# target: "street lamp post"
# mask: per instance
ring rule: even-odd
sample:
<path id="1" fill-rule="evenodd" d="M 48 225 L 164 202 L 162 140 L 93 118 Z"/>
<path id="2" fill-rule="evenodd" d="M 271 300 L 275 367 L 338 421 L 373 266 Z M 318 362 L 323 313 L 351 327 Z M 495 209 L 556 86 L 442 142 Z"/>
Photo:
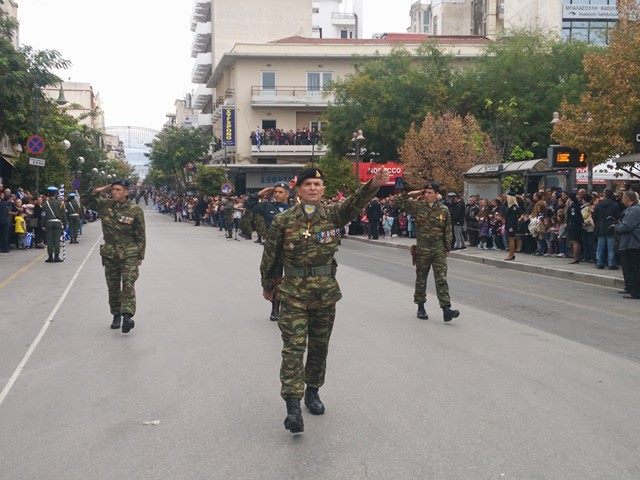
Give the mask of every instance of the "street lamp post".
<path id="1" fill-rule="evenodd" d="M 351 141 L 354 145 L 355 150 L 356 168 L 356 175 L 359 183 L 360 181 L 359 170 L 360 158 L 361 148 L 361 144 L 367 139 L 363 135 L 363 130 L 358 130 L 353 133 Z"/>

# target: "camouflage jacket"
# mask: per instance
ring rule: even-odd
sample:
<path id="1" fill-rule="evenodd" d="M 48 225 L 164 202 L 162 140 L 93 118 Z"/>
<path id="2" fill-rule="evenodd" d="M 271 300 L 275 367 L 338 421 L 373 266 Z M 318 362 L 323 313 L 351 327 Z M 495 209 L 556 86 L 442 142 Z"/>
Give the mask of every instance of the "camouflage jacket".
<path id="1" fill-rule="evenodd" d="M 45 220 L 47 222 L 54 220 L 60 220 L 65 228 L 67 224 L 67 220 L 65 212 L 65 208 L 63 204 L 60 200 L 50 198 L 45 200 L 42 206 L 42 209 Z"/>
<path id="2" fill-rule="evenodd" d="M 111 199 L 102 198 L 97 195 L 92 195 L 92 205 L 100 215 L 105 243 L 101 248 L 101 255 L 106 258 L 120 260 L 124 258 L 135 257 L 139 260 L 143 260 L 145 255 L 146 243 L 145 221 L 142 209 L 128 200 L 122 203 L 118 203 Z"/>
<path id="3" fill-rule="evenodd" d="M 263 289 L 267 291 L 273 291 L 280 275 L 279 266 L 284 266 L 285 276 L 278 288 L 278 295 L 281 300 L 301 308 L 320 308 L 332 305 L 341 299 L 341 293 L 335 277 L 335 262 L 334 257 L 341 240 L 340 230 L 368 204 L 378 191 L 368 183 L 342 203 L 329 206 L 319 205 L 312 219 L 308 221 L 303 205 L 299 204 L 276 216 L 267 235 L 260 269 Z M 287 273 L 293 269 L 307 268 L 316 266 L 333 267 L 334 275 L 310 276 L 294 276 Z"/>
<path id="4" fill-rule="evenodd" d="M 437 202 L 430 206 L 427 202 L 410 198 L 408 194 L 404 193 L 397 198 L 398 205 L 404 210 L 414 216 L 416 225 L 417 248 L 428 250 L 442 250 L 445 252 L 449 252 L 451 248 L 452 238 L 452 224 L 449 209 L 441 203 Z"/>

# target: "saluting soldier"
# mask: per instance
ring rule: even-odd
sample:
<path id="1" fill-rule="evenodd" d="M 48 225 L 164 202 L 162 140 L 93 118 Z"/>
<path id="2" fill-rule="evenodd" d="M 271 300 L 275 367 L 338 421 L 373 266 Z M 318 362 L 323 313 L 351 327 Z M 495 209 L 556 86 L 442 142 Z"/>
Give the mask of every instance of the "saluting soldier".
<path id="1" fill-rule="evenodd" d="M 68 219 L 70 238 L 71 238 L 70 243 L 75 244 L 79 244 L 78 238 L 80 226 L 81 218 L 81 208 L 76 198 L 76 194 L 71 192 L 68 196 L 68 200 L 66 203 L 66 214 Z"/>
<path id="2" fill-rule="evenodd" d="M 122 326 L 122 332 L 127 333 L 136 326 L 133 318 L 136 312 L 136 298 L 134 285 L 139 275 L 139 267 L 144 259 L 146 246 L 146 239 L 144 215 L 142 209 L 128 199 L 130 183 L 126 180 L 115 180 L 109 185 L 94 189 L 92 193 L 93 201 L 100 216 L 105 244 L 100 247 L 100 252 L 104 268 L 108 291 L 110 308 L 113 319 L 110 329 L 118 329 Z M 100 194 L 109 191 L 112 199 L 101 198 Z"/>
<path id="3" fill-rule="evenodd" d="M 278 296 L 281 302 L 281 310 L 278 321 L 282 336 L 283 344 L 280 376 L 282 397 L 286 402 L 287 416 L 284 422 L 285 428 L 293 433 L 298 433 L 304 430 L 300 401 L 304 397 L 305 405 L 313 415 L 322 415 L 326 409 L 319 397 L 319 388 L 324 385 L 327 353 L 335 316 L 335 303 L 341 299 L 341 293 L 335 277 L 337 265 L 334 256 L 341 241 L 340 230 L 374 197 L 381 186 L 387 183 L 390 174 L 382 168 L 372 180 L 360 188 L 355 194 L 339 204 L 328 206 L 322 205 L 322 198 L 325 190 L 322 172 L 316 169 L 307 169 L 297 178 L 297 192 L 300 202 L 283 213 L 275 217 L 266 238 L 261 267 L 263 297 L 271 302 L 280 273 L 280 266 L 284 265 L 284 277 L 278 288 Z M 308 340 L 306 366 L 303 361 Z"/>
<path id="4" fill-rule="evenodd" d="M 425 307 L 426 299 L 427 279 L 430 269 L 433 268 L 436 290 L 440 306 L 443 311 L 444 322 L 449 322 L 461 314 L 456 310 L 452 310 L 447 279 L 447 257 L 452 245 L 452 224 L 449 209 L 437 200 L 440 186 L 437 182 L 430 182 L 421 190 L 402 194 L 396 198 L 401 208 L 413 215 L 416 220 L 416 237 L 415 256 L 416 276 L 414 302 L 418 305 L 417 318 L 427 320 L 428 316 Z"/>
<path id="5" fill-rule="evenodd" d="M 279 182 L 272 187 L 266 188 L 256 194 L 249 196 L 246 203 L 247 208 L 251 209 L 256 217 L 256 228 L 259 238 L 266 238 L 268 231 L 277 215 L 286 211 L 289 207 L 289 185 L 284 182 Z M 277 321 L 280 309 L 280 302 L 275 294 L 272 301 L 272 308 L 270 316 L 271 321 Z M 281 272 L 277 277 L 282 277 L 282 265 L 277 269 Z M 267 200 L 270 195 L 271 199 Z"/>
<path id="6" fill-rule="evenodd" d="M 67 225 L 67 221 L 65 213 L 65 208 L 63 202 L 57 199 L 58 189 L 54 186 L 47 187 L 47 197 L 42 208 L 45 221 L 45 240 L 47 248 L 48 257 L 45 263 L 58 263 L 63 261 L 60 257 L 60 244 L 62 233 Z"/>

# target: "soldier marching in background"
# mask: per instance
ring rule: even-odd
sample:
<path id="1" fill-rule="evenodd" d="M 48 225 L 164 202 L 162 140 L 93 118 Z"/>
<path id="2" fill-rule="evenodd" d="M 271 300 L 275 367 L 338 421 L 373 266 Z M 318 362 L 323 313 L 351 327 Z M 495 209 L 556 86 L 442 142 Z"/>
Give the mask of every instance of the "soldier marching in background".
<path id="1" fill-rule="evenodd" d="M 81 220 L 81 208 L 76 198 L 76 194 L 71 192 L 68 196 L 68 200 L 66 204 L 66 214 L 68 219 L 70 239 L 70 244 L 79 244 L 78 237 L 80 228 Z"/>
<path id="2" fill-rule="evenodd" d="M 128 200 L 129 182 L 125 180 L 116 180 L 110 185 L 94 189 L 92 193 L 93 202 L 100 215 L 105 243 L 100 248 L 108 290 L 110 310 L 113 317 L 111 329 L 119 329 L 122 325 L 122 332 L 127 333 L 134 328 L 135 323 L 133 319 L 136 312 L 135 282 L 139 275 L 139 268 L 145 256 L 146 242 L 145 223 L 142 209 Z M 101 198 L 99 195 L 107 191 L 111 192 L 112 199 Z"/>
<path id="3" fill-rule="evenodd" d="M 259 238 L 266 238 L 268 230 L 271 226 L 276 216 L 288 210 L 289 206 L 289 197 L 290 193 L 288 184 L 284 182 L 279 182 L 274 187 L 266 188 L 256 194 L 249 196 L 246 204 L 248 209 L 252 210 L 256 219 L 255 224 Z M 272 308 L 270 316 L 270 321 L 277 321 L 280 309 L 280 302 L 275 294 L 272 301 Z M 278 272 L 276 285 L 282 277 L 282 264 L 277 268 Z M 270 200 L 266 199 L 271 196 Z"/>
<path id="4" fill-rule="evenodd" d="M 418 319 L 428 319 L 425 307 L 426 300 L 427 278 L 431 267 L 433 267 L 437 296 L 443 312 L 444 321 L 448 322 L 459 316 L 459 311 L 451 309 L 451 304 L 447 279 L 447 258 L 452 242 L 452 228 L 450 214 L 447 207 L 438 202 L 439 184 L 435 182 L 427 183 L 423 190 L 404 193 L 397 197 L 398 205 L 407 212 L 412 214 L 416 220 L 417 242 L 415 248 L 416 281 L 415 286 L 414 301 L 418 306 L 417 315 Z M 424 196 L 423 200 L 415 199 L 420 196 Z"/>
<path id="5" fill-rule="evenodd" d="M 63 202 L 57 199 L 58 190 L 54 185 L 47 188 L 47 198 L 44 203 L 42 208 L 45 221 L 45 238 L 48 256 L 46 263 L 58 263 L 63 261 L 60 257 L 60 243 L 63 232 L 67 225 L 67 221 L 65 213 L 65 208 Z"/>
<path id="6" fill-rule="evenodd" d="M 380 186 L 387 183 L 390 174 L 382 168 L 371 181 L 360 188 L 355 194 L 339 204 L 328 206 L 322 204 L 324 185 L 322 173 L 316 169 L 307 169 L 299 176 L 297 182 L 297 191 L 300 202 L 275 218 L 267 235 L 261 266 L 263 295 L 266 300 L 272 301 L 282 265 L 284 266 L 284 277 L 278 288 L 281 308 L 278 324 L 282 333 L 281 395 L 286 402 L 287 416 L 284 422 L 285 428 L 293 433 L 298 433 L 304 430 L 300 401 L 304 397 L 305 405 L 313 415 L 323 415 L 325 408 L 319 397 L 319 389 L 324 383 L 328 347 L 335 316 L 335 303 L 341 299 L 341 292 L 335 277 L 337 265 L 334 256 L 341 241 L 340 229 L 362 210 L 376 194 Z M 304 362 L 305 349 L 307 353 L 306 366 Z"/>

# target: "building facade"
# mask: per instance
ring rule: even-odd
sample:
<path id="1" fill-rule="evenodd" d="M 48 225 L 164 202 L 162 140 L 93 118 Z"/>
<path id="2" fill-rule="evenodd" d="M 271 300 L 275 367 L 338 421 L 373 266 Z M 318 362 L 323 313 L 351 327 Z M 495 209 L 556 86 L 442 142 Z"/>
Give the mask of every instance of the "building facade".
<path id="1" fill-rule="evenodd" d="M 292 176 L 304 164 L 312 162 L 328 152 L 322 141 L 322 115 L 335 98 L 330 89 L 331 82 L 355 73 L 355 58 L 375 58 L 389 53 L 399 43 L 414 52 L 428 37 L 424 35 L 388 34 L 381 38 L 368 40 L 321 39 L 294 37 L 264 44 L 239 43 L 221 59 L 208 86 L 223 94 L 225 100 L 217 106 L 213 114 L 214 134 L 225 142 L 218 146 L 212 157 L 214 163 L 225 164 L 241 178 L 237 191 L 252 191 L 267 186 L 277 176 Z M 489 40 L 482 38 L 459 37 L 437 37 L 440 47 L 455 58 L 454 63 L 464 65 L 480 56 Z M 222 110 L 233 108 L 233 117 L 222 117 Z M 232 138 L 226 137 L 229 132 L 233 133 Z M 225 149 L 226 139 L 231 140 Z"/>
<path id="2" fill-rule="evenodd" d="M 78 119 L 79 123 L 100 131 L 104 131 L 105 127 L 105 121 L 100 99 L 99 95 L 95 93 L 91 84 L 80 82 L 62 82 L 62 84 L 57 86 L 49 86 L 44 89 L 44 94 L 55 101 L 60 97 L 61 88 L 67 103 L 64 105 L 66 113 Z"/>
<path id="3" fill-rule="evenodd" d="M 354 39 L 363 38 L 363 0 L 352 0 L 351 4 L 351 8 L 347 9 L 347 2 L 343 0 L 313 0 L 312 8 L 313 18 L 313 38 L 331 38 Z"/>
<path id="4" fill-rule="evenodd" d="M 472 0 L 428 0 L 425 2 L 418 1 L 412 4 L 410 12 L 411 26 L 407 31 L 411 33 L 420 33 L 432 35 L 470 35 L 472 32 L 471 28 L 472 18 Z"/>
<path id="5" fill-rule="evenodd" d="M 14 0 L 3 0 L 0 4 L 0 19 L 7 17 L 12 19 L 17 22 L 18 20 L 18 3 Z M 13 45 L 17 48 L 19 44 L 19 32 L 17 28 L 12 39 Z"/>

